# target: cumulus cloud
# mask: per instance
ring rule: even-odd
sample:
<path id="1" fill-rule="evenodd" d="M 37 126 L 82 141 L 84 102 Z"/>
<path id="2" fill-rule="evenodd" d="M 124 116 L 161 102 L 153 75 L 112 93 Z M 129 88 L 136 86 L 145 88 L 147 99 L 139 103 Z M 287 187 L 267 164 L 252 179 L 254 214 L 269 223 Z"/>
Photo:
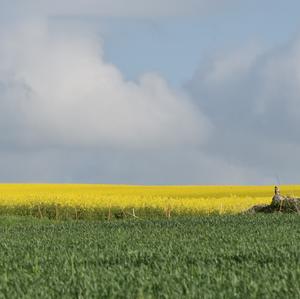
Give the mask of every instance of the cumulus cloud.
<path id="1" fill-rule="evenodd" d="M 144 74 L 137 82 L 125 81 L 117 67 L 104 61 L 101 44 L 90 35 L 86 37 L 60 33 L 51 34 L 46 24 L 40 23 L 22 24 L 22 26 L 8 33 L 2 31 L 0 50 L 0 95 L 2 143 L 8 141 L 19 146 L 48 146 L 52 145 L 98 147 L 119 146 L 133 148 L 172 146 L 182 144 L 198 144 L 204 141 L 210 126 L 209 122 L 184 94 L 171 89 L 163 78 L 154 73 Z"/>
<path id="2" fill-rule="evenodd" d="M 0 30 L 0 181 L 19 182 L 62 182 L 151 183 L 174 183 L 179 177 L 183 183 L 190 183 L 187 168 L 192 167 L 194 163 L 187 151 L 199 148 L 209 137 L 212 126 L 210 122 L 184 92 L 170 88 L 165 79 L 155 73 L 146 73 L 135 81 L 126 81 L 117 67 L 105 61 L 103 57 L 103 45 L 97 36 L 92 33 L 59 30 L 51 28 L 45 18 L 23 19 L 5 23 Z"/>
<path id="3" fill-rule="evenodd" d="M 186 92 L 172 89 L 160 75 L 151 73 L 145 74 L 135 82 L 125 80 L 118 68 L 104 60 L 102 43 L 95 35 L 53 30 L 45 22 L 36 19 L 31 22 L 16 24 L 0 30 L 0 181 L 60 181 L 121 183 L 204 184 L 274 183 L 278 174 L 283 182 L 295 182 L 299 177 L 297 173 L 300 163 L 297 158 L 300 144 L 297 137 L 299 122 L 300 67 L 299 62 L 299 42 L 294 42 L 282 47 L 267 51 L 257 46 L 251 46 L 226 53 L 221 52 L 207 59 L 186 87 Z"/>
<path id="4" fill-rule="evenodd" d="M 0 0 L 1 11 L 0 48 L 0 181 L 88 182 L 146 184 L 241 184 L 276 183 L 276 177 L 280 176 L 281 182 L 292 183 L 300 179 L 298 154 L 300 146 L 297 130 L 300 124 L 300 41 L 296 40 L 284 46 L 268 50 L 256 45 L 252 45 L 226 53 L 222 51 L 205 59 L 184 90 L 175 90 L 157 73 L 146 73 L 135 81 L 126 81 L 117 67 L 104 60 L 102 41 L 90 32 L 75 30 L 66 31 L 61 28 L 50 27 L 45 16 L 87 14 L 140 17 L 171 16 L 185 16 L 220 9 L 220 1 L 155 1 L 67 1 L 32 1 Z M 235 1 L 222 1 L 223 7 Z"/>
<path id="5" fill-rule="evenodd" d="M 245 169 L 251 169 L 258 174 L 254 184 L 267 177 L 273 177 L 275 182 L 278 175 L 286 182 L 297 182 L 299 178 L 300 159 L 298 157 L 300 143 L 298 135 L 298 128 L 300 124 L 300 42 L 296 40 L 284 46 L 266 51 L 259 47 L 250 46 L 225 54 L 217 55 L 209 59 L 205 66 L 199 69 L 187 87 L 200 107 L 216 128 L 210 142 L 205 145 L 206 151 L 223 160 Z"/>

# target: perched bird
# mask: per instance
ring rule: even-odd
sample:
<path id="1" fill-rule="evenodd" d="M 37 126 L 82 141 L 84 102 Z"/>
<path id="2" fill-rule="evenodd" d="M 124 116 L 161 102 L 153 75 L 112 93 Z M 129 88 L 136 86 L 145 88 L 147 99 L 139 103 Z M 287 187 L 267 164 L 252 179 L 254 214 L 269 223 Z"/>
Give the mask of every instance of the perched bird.
<path id="1" fill-rule="evenodd" d="M 280 205 L 280 204 L 284 199 L 284 197 L 280 195 L 280 191 L 278 186 L 275 186 L 274 191 L 275 194 L 274 195 L 272 199 L 272 205 Z"/>

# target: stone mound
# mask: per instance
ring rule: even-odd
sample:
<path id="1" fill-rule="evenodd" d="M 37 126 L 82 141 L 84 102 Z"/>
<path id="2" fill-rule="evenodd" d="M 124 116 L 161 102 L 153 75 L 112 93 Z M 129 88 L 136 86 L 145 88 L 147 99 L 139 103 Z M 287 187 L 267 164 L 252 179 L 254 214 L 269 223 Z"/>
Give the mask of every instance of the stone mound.
<path id="1" fill-rule="evenodd" d="M 250 214 L 259 213 L 273 213 L 277 212 L 286 213 L 300 213 L 300 198 L 286 197 L 280 196 L 280 200 L 274 200 L 274 197 L 271 204 L 269 205 L 258 205 L 254 206 L 245 212 Z"/>

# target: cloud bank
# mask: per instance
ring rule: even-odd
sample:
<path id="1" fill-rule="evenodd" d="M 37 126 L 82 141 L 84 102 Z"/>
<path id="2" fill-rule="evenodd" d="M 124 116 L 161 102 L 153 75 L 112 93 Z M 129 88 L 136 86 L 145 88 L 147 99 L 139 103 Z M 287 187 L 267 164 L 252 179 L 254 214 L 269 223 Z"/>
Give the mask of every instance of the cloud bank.
<path id="1" fill-rule="evenodd" d="M 283 46 L 267 50 L 259 46 L 252 45 L 226 52 L 222 50 L 205 58 L 192 78 L 181 91 L 171 88 L 165 79 L 155 73 L 146 73 L 135 81 L 126 81 L 116 66 L 104 60 L 102 40 L 91 32 L 66 30 L 49 26 L 46 15 L 86 14 L 136 16 L 191 15 L 196 8 L 212 9 L 215 1 L 178 1 L 177 5 L 170 6 L 170 2 L 153 2 L 151 8 L 147 6 L 150 2 L 132 0 L 132 6 L 124 7 L 124 2 L 77 1 L 73 7 L 68 1 L 59 2 L 26 2 L 26 8 L 21 3 L 16 13 L 16 1 L 0 2 L 15 18 L 1 18 L 0 41 L 0 181 L 129 183 L 134 184 L 251 184 L 278 183 L 277 178 L 283 183 L 296 183 L 299 178 L 300 160 L 298 156 L 300 144 L 297 130 L 300 121 L 300 43 L 298 38 Z M 40 13 L 33 13 L 33 5 Z"/>
<path id="2" fill-rule="evenodd" d="M 131 148 L 168 147 L 176 145 L 201 143 L 205 139 L 210 126 L 209 122 L 185 95 L 170 89 L 164 79 L 156 74 L 145 74 L 136 82 L 125 81 L 117 68 L 103 60 L 101 44 L 90 36 L 86 38 L 62 34 L 52 34 L 44 24 L 22 24 L 21 28 L 1 35 L 0 56 L 0 77 L 1 113 L 4 117 L 0 119 L 3 137 L 13 144 L 36 147 L 40 145 L 47 146 L 100 147 L 119 146 Z M 193 136 L 198 136 L 196 142 Z"/>
<path id="3" fill-rule="evenodd" d="M 117 67 L 104 61 L 102 44 L 96 36 L 51 30 L 46 21 L 35 20 L 31 22 L 21 22 L 12 26 L 1 27 L 0 36 L 0 181 L 64 181 L 141 183 L 171 181 L 170 169 L 174 168 L 173 163 L 185 148 L 197 148 L 206 141 L 212 128 L 209 121 L 187 95 L 181 91 L 171 89 L 162 77 L 154 73 L 146 73 L 135 82 L 125 80 Z M 162 170 L 158 167 L 161 161 L 164 165 Z"/>
<path id="4" fill-rule="evenodd" d="M 257 174 L 257 179 L 252 180 L 256 183 L 265 178 L 276 183 L 276 177 L 280 177 L 285 183 L 296 183 L 299 178 L 300 159 L 298 154 L 300 143 L 298 131 L 300 119 L 300 44 L 298 39 L 283 46 L 265 51 L 258 47 L 251 46 L 225 54 L 217 55 L 209 59 L 205 66 L 198 70 L 187 87 L 203 112 L 207 116 L 217 129 L 210 143 L 206 144 L 206 151 L 225 161 L 229 161 L 234 165 L 238 165 L 244 169 L 253 169 Z"/>

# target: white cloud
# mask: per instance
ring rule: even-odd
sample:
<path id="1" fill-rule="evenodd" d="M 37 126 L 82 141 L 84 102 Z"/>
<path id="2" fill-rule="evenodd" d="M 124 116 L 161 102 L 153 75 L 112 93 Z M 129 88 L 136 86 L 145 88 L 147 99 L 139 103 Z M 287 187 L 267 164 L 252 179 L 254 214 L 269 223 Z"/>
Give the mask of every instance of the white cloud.
<path id="1" fill-rule="evenodd" d="M 78 30 L 62 31 L 48 28 L 45 15 L 63 15 L 90 14 L 114 16 L 148 17 L 203 14 L 223 8 L 234 1 L 182 1 L 61 1 L 0 1 L 2 26 L 0 32 L 0 180 L 45 181 L 79 181 L 117 183 L 239 184 L 276 183 L 278 174 L 282 182 L 291 183 L 299 180 L 300 160 L 298 156 L 300 145 L 298 129 L 300 122 L 300 43 L 296 41 L 285 46 L 266 51 L 254 45 L 211 57 L 200 67 L 187 87 L 190 97 L 182 91 L 173 90 L 159 74 L 147 73 L 135 82 L 125 80 L 117 67 L 106 62 L 103 57 L 101 41 L 90 33 Z"/>
<path id="2" fill-rule="evenodd" d="M 201 143 L 207 136 L 210 126 L 209 122 L 185 95 L 170 89 L 166 81 L 157 74 L 145 74 L 136 82 L 125 81 L 117 68 L 103 60 L 101 47 L 96 38 L 51 33 L 45 24 L 39 22 L 21 26 L 13 31 L 2 33 L 0 49 L 0 87 L 1 99 L 0 122 L 5 131 L 0 139 L 21 145 L 57 145 L 87 147 L 114 147 L 119 146 L 133 148 L 177 146 L 182 144 L 195 145 Z"/>

